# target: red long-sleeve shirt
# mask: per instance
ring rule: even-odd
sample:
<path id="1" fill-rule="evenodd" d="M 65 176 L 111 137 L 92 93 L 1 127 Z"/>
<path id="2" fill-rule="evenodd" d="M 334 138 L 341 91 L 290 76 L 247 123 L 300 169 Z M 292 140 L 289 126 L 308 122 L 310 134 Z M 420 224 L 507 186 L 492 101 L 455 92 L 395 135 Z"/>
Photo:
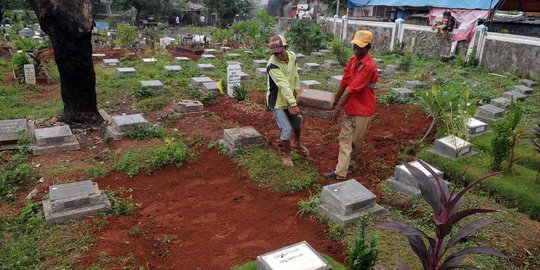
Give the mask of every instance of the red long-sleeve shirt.
<path id="1" fill-rule="evenodd" d="M 341 87 L 347 87 L 347 93 L 351 95 L 344 108 L 346 114 L 350 115 L 369 116 L 373 115 L 376 107 L 376 96 L 373 88 L 378 79 L 378 72 L 376 64 L 368 53 L 358 62 L 356 56 L 352 56 L 349 61 L 349 62 L 345 68 L 341 83 Z"/>

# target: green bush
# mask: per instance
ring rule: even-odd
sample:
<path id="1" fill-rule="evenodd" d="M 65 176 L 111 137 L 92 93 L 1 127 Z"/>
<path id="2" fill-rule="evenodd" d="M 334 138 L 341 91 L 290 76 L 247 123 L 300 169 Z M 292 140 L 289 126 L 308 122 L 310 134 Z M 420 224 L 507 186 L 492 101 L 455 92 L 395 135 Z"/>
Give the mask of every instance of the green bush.
<path id="1" fill-rule="evenodd" d="M 165 129 L 159 126 L 154 125 L 149 127 L 143 126 L 137 126 L 133 129 L 129 131 L 125 134 L 127 138 L 131 139 L 135 139 L 139 140 L 149 138 L 164 138 L 166 134 L 166 133 Z"/>
<path id="2" fill-rule="evenodd" d="M 378 238 L 374 235 L 368 236 L 365 231 L 367 224 L 368 217 L 365 215 L 360 218 L 358 225 L 357 230 L 353 244 L 349 248 L 347 253 L 349 262 L 349 270 L 371 270 L 375 265 L 378 255 L 378 250 L 376 249 L 378 242 Z"/>
<path id="3" fill-rule="evenodd" d="M 128 215 L 132 212 L 133 208 L 132 199 L 132 195 L 127 196 L 129 197 L 124 197 L 124 191 L 122 188 L 119 192 L 118 197 L 115 192 L 110 190 L 105 190 L 105 192 L 108 198 L 111 203 L 111 207 L 110 208 L 106 210 L 105 214 L 108 215 Z"/>
<path id="4" fill-rule="evenodd" d="M 233 97 L 238 101 L 242 101 L 246 99 L 248 91 L 245 87 L 241 85 L 238 85 L 233 87 Z"/>
<path id="5" fill-rule="evenodd" d="M 336 56 L 337 60 L 340 64 L 341 66 L 345 66 L 348 62 L 350 58 L 353 54 L 353 52 L 351 48 L 351 45 L 336 38 L 331 41 L 330 46 L 334 55 Z"/>
<path id="6" fill-rule="evenodd" d="M 38 41 L 31 38 L 28 38 L 22 37 L 14 41 L 14 45 L 17 49 L 25 51 L 33 51 L 38 49 L 41 47 L 39 42 Z"/>
<path id="7" fill-rule="evenodd" d="M 23 70 L 25 64 L 29 64 L 30 63 L 25 53 L 17 53 L 12 56 L 12 63 L 15 68 L 21 71 Z"/>
<path id="8" fill-rule="evenodd" d="M 513 151 L 513 146 L 515 146 L 515 142 L 516 141 L 512 142 L 512 134 L 516 129 L 518 125 L 521 120 L 523 114 L 523 110 L 517 103 L 512 100 L 510 108 L 507 117 L 503 120 L 494 124 L 493 129 L 495 135 L 492 139 L 491 144 L 491 171 L 497 171 L 502 170 L 502 165 L 503 161 L 508 160 L 510 156 Z M 512 162 L 511 160 L 508 165 L 511 166 Z"/>
<path id="9" fill-rule="evenodd" d="M 332 33 L 323 31 L 320 25 L 313 21 L 307 20 L 298 20 L 291 28 L 290 32 L 287 33 L 286 36 L 291 42 L 289 44 L 297 48 L 301 51 L 306 53 L 310 53 L 314 51 L 318 51 L 320 49 L 325 45 L 327 41 L 331 40 L 333 37 Z"/>

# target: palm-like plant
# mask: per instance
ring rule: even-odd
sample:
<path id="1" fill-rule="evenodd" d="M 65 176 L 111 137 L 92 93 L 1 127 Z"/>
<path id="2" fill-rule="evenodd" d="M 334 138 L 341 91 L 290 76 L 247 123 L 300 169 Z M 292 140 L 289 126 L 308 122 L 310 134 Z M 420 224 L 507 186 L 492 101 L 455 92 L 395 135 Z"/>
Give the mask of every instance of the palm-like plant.
<path id="1" fill-rule="evenodd" d="M 535 151 L 537 152 L 537 155 L 540 155 L 540 122 L 538 122 L 537 125 L 537 127 L 532 128 L 533 134 L 532 142 L 535 147 Z M 537 182 L 540 183 L 540 168 L 538 168 L 538 170 L 536 178 Z"/>
<path id="2" fill-rule="evenodd" d="M 470 265 L 464 265 L 462 261 L 465 255 L 478 253 L 491 255 L 506 258 L 505 255 L 489 247 L 469 247 L 450 254 L 446 254 L 452 249 L 464 238 L 492 222 L 488 220 L 481 220 L 465 225 L 448 239 L 446 239 L 450 234 L 454 225 L 464 218 L 474 214 L 480 213 L 493 212 L 497 210 L 489 209 L 468 209 L 460 210 L 464 198 L 464 194 L 474 186 L 480 182 L 496 174 L 492 173 L 477 179 L 469 183 L 463 190 L 459 191 L 453 189 L 450 193 L 447 186 L 429 166 L 421 160 L 417 159 L 420 164 L 433 175 L 433 179 L 428 177 L 419 169 L 406 163 L 405 166 L 411 173 L 418 183 L 423 197 L 433 210 L 433 220 L 436 230 L 436 234 L 435 238 L 429 236 L 423 232 L 405 223 L 397 221 L 391 221 L 377 226 L 384 229 L 393 229 L 406 236 L 412 249 L 421 261 L 424 269 L 429 270 L 472 269 L 478 269 Z M 397 264 L 399 270 L 404 270 L 411 269 L 405 263 L 401 262 Z M 427 239 L 427 247 L 426 245 L 423 239 Z"/>

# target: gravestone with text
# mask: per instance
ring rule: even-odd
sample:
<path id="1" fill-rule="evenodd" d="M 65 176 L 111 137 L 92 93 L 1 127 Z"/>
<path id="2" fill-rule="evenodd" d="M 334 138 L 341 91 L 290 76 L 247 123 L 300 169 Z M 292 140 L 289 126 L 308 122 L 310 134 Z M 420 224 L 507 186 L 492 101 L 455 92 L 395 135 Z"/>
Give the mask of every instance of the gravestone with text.
<path id="1" fill-rule="evenodd" d="M 227 68 L 227 93 L 229 97 L 233 97 L 234 87 L 242 85 L 241 84 L 241 69 L 240 65 L 229 65 Z"/>
<path id="2" fill-rule="evenodd" d="M 39 128 L 34 131 L 35 135 L 36 143 L 32 148 L 33 155 L 44 155 L 58 152 L 75 150 L 79 150 L 80 146 L 78 140 L 72 133 L 70 128 L 67 124 L 63 126 L 57 126 L 46 128 Z"/>
<path id="3" fill-rule="evenodd" d="M 26 84 L 36 84 L 36 79 L 35 68 L 33 64 L 25 64 L 23 67 L 24 71 L 25 81 Z"/>
<path id="4" fill-rule="evenodd" d="M 347 226 L 355 224 L 363 214 L 374 213 L 384 210 L 383 208 L 376 203 L 376 196 L 370 191 L 354 179 L 345 181 L 323 187 L 318 208 L 322 214 L 333 221 L 342 225 Z"/>
<path id="5" fill-rule="evenodd" d="M 257 270 L 327 270 L 332 269 L 331 265 L 327 263 L 325 259 L 312 248 L 306 241 L 303 241 L 259 256 L 257 256 Z"/>
<path id="6" fill-rule="evenodd" d="M 93 182 L 89 180 L 63 184 L 53 185 L 49 186 L 49 198 L 43 201 L 42 202 L 46 221 L 49 223 L 60 224 L 92 215 L 93 215 L 112 206 L 106 194 L 100 191 L 97 183 Z"/>

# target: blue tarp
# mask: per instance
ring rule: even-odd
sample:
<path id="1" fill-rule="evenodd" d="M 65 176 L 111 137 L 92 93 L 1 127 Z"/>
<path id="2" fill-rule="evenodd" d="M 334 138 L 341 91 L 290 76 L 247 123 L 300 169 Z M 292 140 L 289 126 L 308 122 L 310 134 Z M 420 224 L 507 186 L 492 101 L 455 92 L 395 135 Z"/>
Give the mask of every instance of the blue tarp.
<path id="1" fill-rule="evenodd" d="M 349 0 L 348 3 L 349 8 L 357 7 L 376 6 L 384 6 L 407 7 L 434 7 L 454 9 L 481 9 L 486 10 L 494 8 L 501 0 L 433 0 Z"/>

